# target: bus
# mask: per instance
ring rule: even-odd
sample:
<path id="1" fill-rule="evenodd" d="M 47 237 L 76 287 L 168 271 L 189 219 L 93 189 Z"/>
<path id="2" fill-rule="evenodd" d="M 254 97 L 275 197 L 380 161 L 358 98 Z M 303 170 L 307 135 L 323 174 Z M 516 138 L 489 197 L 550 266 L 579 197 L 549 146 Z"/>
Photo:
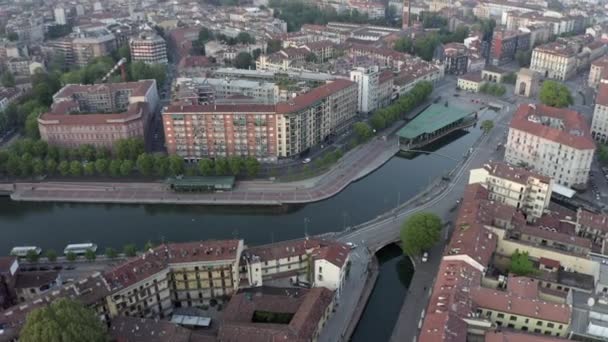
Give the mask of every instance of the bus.
<path id="1" fill-rule="evenodd" d="M 93 251 L 91 252 L 96 252 L 97 248 L 97 245 L 93 243 L 80 243 L 78 244 L 70 244 L 66 246 L 64 250 L 64 254 L 73 253 L 77 255 L 83 255 L 89 250 Z"/>
<path id="2" fill-rule="evenodd" d="M 42 251 L 40 247 L 34 246 L 23 246 L 19 247 L 15 247 L 11 249 L 10 255 L 20 257 L 26 257 L 27 255 L 30 251 L 34 251 L 36 255 L 40 255 Z"/>

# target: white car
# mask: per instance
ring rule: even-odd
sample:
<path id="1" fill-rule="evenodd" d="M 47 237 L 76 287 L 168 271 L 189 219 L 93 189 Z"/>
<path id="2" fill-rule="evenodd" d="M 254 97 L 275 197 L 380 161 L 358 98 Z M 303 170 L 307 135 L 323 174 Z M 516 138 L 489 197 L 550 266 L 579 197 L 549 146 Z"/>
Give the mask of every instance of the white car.
<path id="1" fill-rule="evenodd" d="M 357 245 L 351 242 L 346 242 L 346 244 L 350 249 L 354 249 L 358 246 Z"/>
<path id="2" fill-rule="evenodd" d="M 426 252 L 424 252 L 421 260 L 423 261 L 421 262 L 427 262 L 428 260 L 428 253 Z"/>
<path id="3" fill-rule="evenodd" d="M 311 159 L 309 158 L 305 158 L 302 162 L 303 164 L 307 164 L 311 162 Z"/>

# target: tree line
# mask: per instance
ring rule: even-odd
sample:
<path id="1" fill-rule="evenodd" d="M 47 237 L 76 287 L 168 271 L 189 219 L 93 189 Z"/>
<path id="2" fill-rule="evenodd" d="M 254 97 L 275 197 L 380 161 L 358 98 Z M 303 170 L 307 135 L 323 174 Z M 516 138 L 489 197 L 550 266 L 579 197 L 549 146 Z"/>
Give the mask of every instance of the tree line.
<path id="1" fill-rule="evenodd" d="M 406 113 L 412 110 L 427 100 L 433 89 L 433 85 L 427 81 L 417 83 L 406 95 L 400 97 L 400 98 L 390 106 L 376 110 L 370 119 L 370 124 L 375 130 L 379 130 L 389 126 L 396 121 L 404 118 Z"/>
<path id="2" fill-rule="evenodd" d="M 506 89 L 504 85 L 493 83 L 484 82 L 479 88 L 479 92 L 499 97 L 504 95 L 506 93 Z"/>
<path id="3" fill-rule="evenodd" d="M 89 176 L 127 177 L 136 174 L 147 177 L 162 177 L 182 175 L 236 175 L 246 174 L 251 177 L 255 177 L 259 173 L 260 163 L 253 157 L 237 157 L 209 159 L 203 159 L 196 165 L 187 165 L 182 157 L 175 155 L 168 156 L 160 154 L 144 153 L 144 141 L 139 138 L 131 138 L 118 141 L 113 152 L 106 148 L 97 148 L 90 145 L 86 145 L 76 148 L 63 148 L 55 146 L 49 146 L 45 141 L 28 139 L 19 140 L 8 149 L 0 151 L 0 174 L 11 177 L 26 177 L 48 175 L 56 175 L 76 177 Z"/>

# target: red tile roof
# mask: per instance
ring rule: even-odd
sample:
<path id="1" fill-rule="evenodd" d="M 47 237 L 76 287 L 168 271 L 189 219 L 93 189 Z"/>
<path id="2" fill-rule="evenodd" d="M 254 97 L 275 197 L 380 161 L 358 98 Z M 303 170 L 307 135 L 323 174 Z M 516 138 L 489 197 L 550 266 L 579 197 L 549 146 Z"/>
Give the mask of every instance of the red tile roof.
<path id="1" fill-rule="evenodd" d="M 239 244 L 242 244 L 242 240 L 210 240 L 206 241 L 181 243 L 164 244 L 144 253 L 140 256 L 132 258 L 118 266 L 104 273 L 104 277 L 113 288 L 124 288 L 143 280 L 167 268 L 171 265 L 183 263 L 219 261 L 234 262 L 239 258 L 238 251 Z"/>
<path id="2" fill-rule="evenodd" d="M 571 306 L 566 304 L 559 304 L 546 302 L 537 298 L 526 298 L 514 293 L 495 290 L 488 288 L 478 287 L 472 289 L 470 295 L 475 305 L 482 308 L 533 318 L 551 321 L 563 324 L 569 324 L 572 311 Z"/>
<path id="3" fill-rule="evenodd" d="M 386 82 L 394 78 L 394 75 L 392 71 L 388 70 L 384 70 L 380 73 L 379 78 L 379 83 L 381 84 Z"/>
<path id="4" fill-rule="evenodd" d="M 515 113 L 511 122 L 510 127 L 549 140 L 578 149 L 595 149 L 595 144 L 592 138 L 589 130 L 589 126 L 581 114 L 575 111 L 564 108 L 555 108 L 540 104 L 532 105 L 521 104 Z M 554 128 L 539 122 L 534 122 L 529 119 L 534 116 L 537 118 L 549 117 L 561 120 L 564 126 L 563 129 Z"/>
<path id="5" fill-rule="evenodd" d="M 528 183 L 528 178 L 535 178 L 540 180 L 540 181 L 548 184 L 551 180 L 551 178 L 527 169 L 511 165 L 504 162 L 495 161 L 493 162 L 491 161 L 484 165 L 484 168 L 489 171 L 489 174 L 500 178 L 507 179 L 514 182 L 524 185 Z"/>
<path id="6" fill-rule="evenodd" d="M 548 258 L 542 257 L 539 259 L 539 263 L 542 265 L 544 265 L 550 268 L 553 268 L 558 269 L 560 266 L 561 265 L 559 261 Z"/>
<path id="7" fill-rule="evenodd" d="M 564 342 L 569 340 L 548 336 L 546 335 L 532 334 L 528 332 L 524 333 L 516 331 L 510 331 L 503 330 L 499 331 L 486 331 L 484 342 Z"/>
<path id="8" fill-rule="evenodd" d="M 325 260 L 331 263 L 339 268 L 343 267 L 348 257 L 349 249 L 345 244 L 335 243 L 328 246 L 321 247 L 315 250 L 313 254 L 313 258 L 320 260 Z"/>
<path id="9" fill-rule="evenodd" d="M 316 88 L 304 94 L 302 94 L 286 102 L 277 103 L 276 107 L 277 113 L 284 114 L 296 112 L 306 108 L 314 104 L 319 101 L 347 88 L 356 86 L 356 83 L 348 80 L 338 79 Z"/>
<path id="10" fill-rule="evenodd" d="M 64 101 L 53 107 L 53 112 L 45 113 L 40 116 L 38 120 L 40 124 L 45 125 L 61 124 L 70 125 L 76 125 L 80 124 L 87 125 L 105 125 L 119 123 L 124 123 L 135 120 L 139 120 L 143 116 L 147 114 L 149 110 L 148 104 L 143 102 L 134 103 L 129 105 L 127 112 L 119 114 L 68 114 L 69 110 L 65 105 L 70 105 L 71 101 Z M 65 114 L 58 114 L 64 110 Z"/>
<path id="11" fill-rule="evenodd" d="M 589 228 L 598 230 L 603 232 L 608 233 L 608 216 L 603 214 L 598 214 L 594 213 L 581 209 L 577 213 L 577 223 L 578 223 L 585 228 Z"/>
<path id="12" fill-rule="evenodd" d="M 600 82 L 598 89 L 598 93 L 596 97 L 596 105 L 608 106 L 608 83 Z M 608 69 L 603 71 L 603 73 L 608 73 Z"/>
<path id="13" fill-rule="evenodd" d="M 155 80 L 141 80 L 136 82 L 131 82 L 111 83 L 90 85 L 74 84 L 68 84 L 61 89 L 54 95 L 54 99 L 70 99 L 75 93 L 87 93 L 91 94 L 113 92 L 121 90 L 131 90 L 131 96 L 144 96 L 152 86 L 156 85 Z"/>

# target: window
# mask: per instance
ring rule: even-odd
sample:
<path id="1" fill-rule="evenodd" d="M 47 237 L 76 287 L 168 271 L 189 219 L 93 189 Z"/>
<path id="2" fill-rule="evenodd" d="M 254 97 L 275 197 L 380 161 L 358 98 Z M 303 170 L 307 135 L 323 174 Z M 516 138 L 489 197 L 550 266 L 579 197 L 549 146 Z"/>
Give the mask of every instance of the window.
<path id="1" fill-rule="evenodd" d="M 497 316 L 497 318 L 504 318 L 504 314 L 500 313 L 498 313 Z"/>
<path id="2" fill-rule="evenodd" d="M 552 323 L 547 323 L 547 327 L 550 328 L 554 328 L 554 324 Z"/>
<path id="3" fill-rule="evenodd" d="M 537 333 L 541 333 L 541 330 L 539 329 L 535 329 L 534 332 Z"/>
<path id="4" fill-rule="evenodd" d="M 516 321 L 517 319 L 517 317 L 512 315 L 511 315 L 509 319 L 511 320 L 509 321 Z"/>
<path id="5" fill-rule="evenodd" d="M 512 328 L 513 330 L 514 326 L 513 324 L 508 324 L 507 328 L 508 326 L 508 328 Z"/>
<path id="6" fill-rule="evenodd" d="M 537 321 L 536 325 L 538 326 L 542 326 L 542 321 Z"/>
<path id="7" fill-rule="evenodd" d="M 320 265 L 319 268 L 318 272 L 321 273 L 322 273 L 322 268 Z"/>

